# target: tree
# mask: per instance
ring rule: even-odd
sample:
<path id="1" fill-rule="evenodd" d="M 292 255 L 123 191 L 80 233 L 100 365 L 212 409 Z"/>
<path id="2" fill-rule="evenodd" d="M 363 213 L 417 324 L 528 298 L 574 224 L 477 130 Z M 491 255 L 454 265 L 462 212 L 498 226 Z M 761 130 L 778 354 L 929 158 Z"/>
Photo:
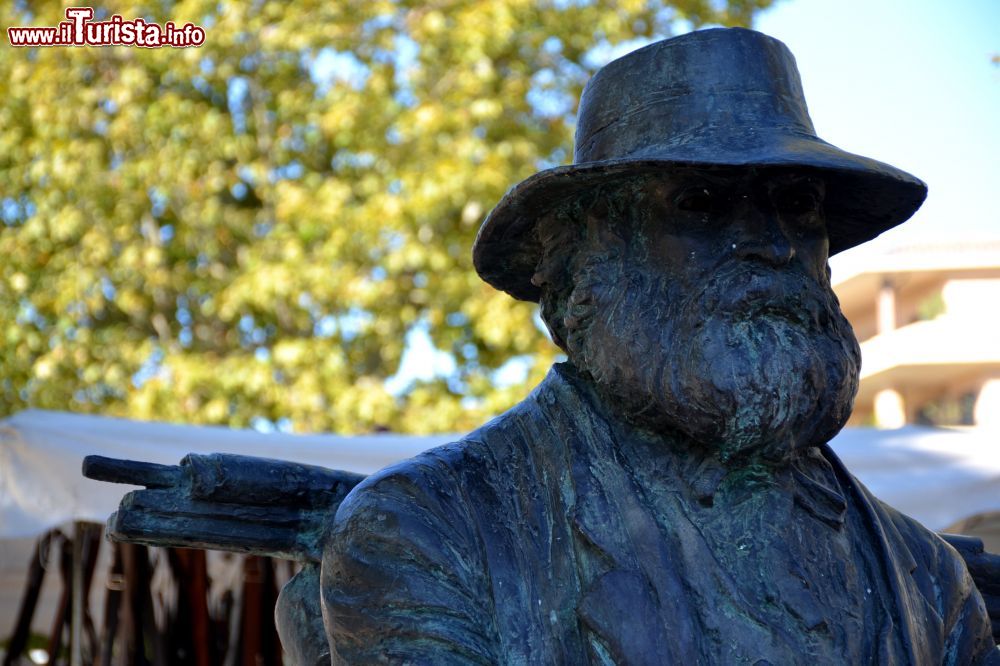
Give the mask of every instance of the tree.
<path id="1" fill-rule="evenodd" d="M 588 76 L 624 41 L 647 40 L 704 23 L 744 25 L 771 0 L 521 0 L 301 2 L 188 0 L 177 2 L 103 2 L 95 21 L 109 15 L 203 25 L 207 40 L 201 48 L 4 48 L 0 53 L 0 413 L 35 407 L 234 426 L 280 422 L 298 430 L 356 432 L 382 427 L 411 432 L 470 428 L 513 403 L 543 374 L 558 352 L 541 331 L 532 304 L 518 303 L 481 282 L 471 268 L 470 247 L 482 218 L 510 186 L 543 167 L 569 161 L 575 102 Z M 413 332 L 426 332 L 435 346 L 455 359 L 452 373 L 387 388 Z M 55 3 L 19 3 L 3 9 L 3 25 L 53 26 L 66 17 Z M 496 371 L 514 357 L 529 371 L 498 387 Z"/>

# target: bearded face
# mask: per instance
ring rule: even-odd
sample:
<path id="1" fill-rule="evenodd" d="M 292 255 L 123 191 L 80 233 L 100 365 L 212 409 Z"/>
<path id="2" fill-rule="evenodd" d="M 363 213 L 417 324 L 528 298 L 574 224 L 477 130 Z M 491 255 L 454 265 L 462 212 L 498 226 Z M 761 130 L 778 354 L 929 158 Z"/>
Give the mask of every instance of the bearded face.
<path id="1" fill-rule="evenodd" d="M 676 262 L 662 253 L 648 251 L 651 243 L 677 243 L 677 237 L 657 238 L 656 233 L 633 233 L 631 229 L 620 240 L 617 251 L 585 251 L 578 263 L 563 315 L 564 346 L 572 362 L 591 379 L 605 402 L 635 425 L 654 432 L 680 434 L 715 453 L 723 461 L 746 458 L 781 460 L 803 447 L 819 445 L 833 437 L 847 421 L 857 388 L 861 353 L 852 330 L 840 310 L 825 271 L 825 245 L 821 271 L 806 258 L 789 249 L 787 260 L 762 260 L 763 251 L 724 253 L 698 261 L 704 247 L 688 243 Z M 723 248 L 738 248 L 727 240 Z"/>

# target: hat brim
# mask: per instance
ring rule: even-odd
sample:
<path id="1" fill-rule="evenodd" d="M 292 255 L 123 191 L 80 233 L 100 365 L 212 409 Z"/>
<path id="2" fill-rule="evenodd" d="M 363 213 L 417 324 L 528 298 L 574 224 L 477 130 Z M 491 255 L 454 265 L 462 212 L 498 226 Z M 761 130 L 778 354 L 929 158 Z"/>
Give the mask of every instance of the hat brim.
<path id="1" fill-rule="evenodd" d="M 556 167 L 535 174 L 512 188 L 486 218 L 473 247 L 473 261 L 478 273 L 486 282 L 520 300 L 537 302 L 541 291 L 530 282 L 543 252 L 535 233 L 535 224 L 547 213 L 577 193 L 640 173 L 668 173 L 680 169 L 726 167 L 787 167 L 819 172 L 826 184 L 824 206 L 827 222 L 830 256 L 870 240 L 907 220 L 920 206 L 926 197 L 927 187 L 920 179 L 890 165 L 844 151 L 815 137 L 796 137 L 775 146 L 774 150 L 730 154 L 720 151 L 707 160 L 705 154 L 622 158 Z"/>

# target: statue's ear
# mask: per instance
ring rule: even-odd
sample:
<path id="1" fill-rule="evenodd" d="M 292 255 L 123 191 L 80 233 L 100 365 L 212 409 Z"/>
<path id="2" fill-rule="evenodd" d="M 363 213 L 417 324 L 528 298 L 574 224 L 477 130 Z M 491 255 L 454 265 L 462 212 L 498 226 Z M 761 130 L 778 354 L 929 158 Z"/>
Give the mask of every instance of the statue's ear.
<path id="1" fill-rule="evenodd" d="M 545 325 L 551 340 L 555 344 L 564 352 L 568 353 L 566 342 L 566 328 L 564 319 L 565 305 L 565 298 L 562 305 L 557 306 L 557 312 L 551 314 L 547 314 L 546 309 L 546 304 L 544 301 L 540 302 L 541 312 L 541 318 Z"/>

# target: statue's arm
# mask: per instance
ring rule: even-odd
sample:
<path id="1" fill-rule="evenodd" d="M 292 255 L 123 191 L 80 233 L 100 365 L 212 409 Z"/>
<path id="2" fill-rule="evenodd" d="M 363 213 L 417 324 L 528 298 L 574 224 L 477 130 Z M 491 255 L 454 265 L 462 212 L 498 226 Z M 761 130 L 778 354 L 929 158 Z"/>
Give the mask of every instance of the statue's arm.
<path id="1" fill-rule="evenodd" d="M 232 551 L 309 562 L 319 562 L 328 516 L 364 477 L 358 474 L 287 461 L 231 454 L 187 454 L 179 465 L 165 465 L 87 455 L 83 464 L 83 474 L 91 479 L 146 487 L 128 493 L 108 522 L 108 536 L 113 540 L 157 546 L 196 548 Z"/>
<path id="2" fill-rule="evenodd" d="M 896 535 L 890 541 L 896 548 L 907 549 L 916 567 L 904 569 L 899 573 L 909 576 L 926 603 L 903 606 L 900 611 L 918 620 L 914 629 L 927 635 L 928 647 L 941 652 L 931 657 L 934 663 L 953 665 L 1000 664 L 1000 655 L 994 639 L 990 615 L 978 586 L 985 586 L 986 597 L 992 588 L 992 581 L 1000 569 L 994 567 L 993 556 L 977 557 L 983 554 L 982 544 L 978 539 L 936 534 L 911 518 L 871 496 L 867 496 L 887 535 Z M 908 599 L 913 602 L 916 597 L 906 594 Z"/>
<path id="3" fill-rule="evenodd" d="M 490 664 L 500 662 L 492 609 L 492 601 L 478 530 L 466 495 L 450 468 L 431 455 L 425 455 L 362 483 L 341 505 L 322 562 L 322 591 L 326 626 L 333 652 L 333 664 L 389 663 L 428 664 Z"/>
<path id="4" fill-rule="evenodd" d="M 945 628 L 945 656 L 955 664 L 1000 664 L 1000 651 L 996 646 L 991 618 L 985 599 L 993 600 L 991 592 L 1000 582 L 995 579 L 998 572 L 991 567 L 995 564 L 990 556 L 982 552 L 982 543 L 977 539 L 949 536 L 945 539 L 949 546 L 940 543 L 937 576 L 940 589 L 951 590 L 950 601 L 943 609 L 942 618 Z"/>

